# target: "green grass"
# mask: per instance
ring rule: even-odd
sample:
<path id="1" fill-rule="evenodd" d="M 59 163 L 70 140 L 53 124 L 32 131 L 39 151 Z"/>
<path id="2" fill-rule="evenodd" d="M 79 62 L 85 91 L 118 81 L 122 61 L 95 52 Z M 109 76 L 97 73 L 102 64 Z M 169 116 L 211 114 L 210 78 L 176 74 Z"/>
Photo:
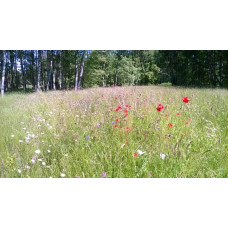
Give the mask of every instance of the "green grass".
<path id="1" fill-rule="evenodd" d="M 42 93 L 35 93 L 24 95 L 20 93 L 9 94 L 0 100 L 0 145 L 1 177 L 54 177 L 59 178 L 62 173 L 69 177 L 101 177 L 104 171 L 108 177 L 142 177 L 148 178 L 149 174 L 153 177 L 228 177 L 228 91 L 219 89 L 190 89 L 154 86 L 146 87 L 100 88 L 89 89 L 77 92 L 71 91 L 61 91 Z M 35 165 L 30 162 L 35 155 L 36 149 L 41 151 L 37 156 Z M 146 153 L 136 157 L 132 156 L 138 149 Z M 156 111 L 157 104 L 164 104 L 164 109 L 160 112 Z M 186 104 L 181 99 L 187 95 L 191 101 Z M 161 159 L 160 154 L 165 154 L 165 159 Z M 119 111 L 115 111 L 118 106 L 122 107 Z M 127 109 L 128 116 L 125 115 L 124 109 Z M 170 122 L 173 126 L 171 129 L 168 125 Z M 125 105 L 131 105 L 130 110 Z M 113 124 L 116 119 L 120 120 Z"/>

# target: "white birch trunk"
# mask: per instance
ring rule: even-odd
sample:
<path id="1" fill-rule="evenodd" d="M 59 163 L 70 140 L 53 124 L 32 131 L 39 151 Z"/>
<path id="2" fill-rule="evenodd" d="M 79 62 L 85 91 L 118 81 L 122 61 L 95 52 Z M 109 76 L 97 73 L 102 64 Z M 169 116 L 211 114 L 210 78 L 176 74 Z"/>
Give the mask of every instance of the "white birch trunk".
<path id="1" fill-rule="evenodd" d="M 5 75 L 5 71 L 6 59 L 6 55 L 4 50 L 3 53 L 3 68 L 2 73 L 1 88 L 1 95 L 3 98 L 4 94 L 4 89 Z"/>

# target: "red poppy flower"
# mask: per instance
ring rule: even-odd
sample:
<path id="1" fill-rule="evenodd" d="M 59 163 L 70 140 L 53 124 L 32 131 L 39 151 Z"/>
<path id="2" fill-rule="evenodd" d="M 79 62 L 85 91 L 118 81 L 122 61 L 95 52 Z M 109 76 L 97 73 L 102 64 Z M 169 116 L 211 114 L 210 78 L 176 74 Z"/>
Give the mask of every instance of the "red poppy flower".
<path id="1" fill-rule="evenodd" d="M 164 106 L 161 104 L 159 104 L 156 109 L 158 109 L 156 110 L 160 112 L 163 108 L 164 110 Z"/>
<path id="2" fill-rule="evenodd" d="M 124 111 L 126 114 L 128 112 L 126 108 Z"/>
<path id="3" fill-rule="evenodd" d="M 121 109 L 121 106 L 119 106 L 118 109 Z"/>
<path id="4" fill-rule="evenodd" d="M 116 122 L 120 121 L 118 120 L 120 119 L 116 119 Z"/>
<path id="5" fill-rule="evenodd" d="M 188 124 L 188 122 L 187 122 L 184 124 Z"/>
<path id="6" fill-rule="evenodd" d="M 179 113 L 175 114 L 178 115 L 182 115 Z"/>
<path id="7" fill-rule="evenodd" d="M 189 98 L 187 97 L 183 97 L 182 100 L 183 102 L 188 103 L 189 102 Z"/>
<path id="8" fill-rule="evenodd" d="M 117 126 L 118 125 L 114 125 L 115 129 Z"/>
<path id="9" fill-rule="evenodd" d="M 139 155 L 136 153 L 134 153 L 133 156 L 136 157 Z"/>
<path id="10" fill-rule="evenodd" d="M 167 114 L 164 116 L 168 117 L 168 114 Z"/>
<path id="11" fill-rule="evenodd" d="M 168 125 L 171 129 L 173 126 L 170 122 Z"/>

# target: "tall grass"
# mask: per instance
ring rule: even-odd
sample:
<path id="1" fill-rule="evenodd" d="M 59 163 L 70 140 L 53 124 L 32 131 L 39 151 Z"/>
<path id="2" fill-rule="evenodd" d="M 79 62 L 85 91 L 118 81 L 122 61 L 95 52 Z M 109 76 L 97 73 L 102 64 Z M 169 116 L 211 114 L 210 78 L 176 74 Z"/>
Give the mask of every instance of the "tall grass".
<path id="1" fill-rule="evenodd" d="M 109 177 L 143 177 L 147 178 L 160 177 L 228 177 L 228 91 L 219 89 L 184 89 L 169 87 L 144 86 L 142 87 L 103 88 L 90 89 L 77 92 L 71 91 L 61 91 L 24 95 L 18 93 L 7 95 L 0 101 L 0 145 L 1 177 Z M 165 107 L 159 113 L 156 109 L 159 103 Z M 181 98 L 188 96 L 190 103 L 184 103 Z"/>

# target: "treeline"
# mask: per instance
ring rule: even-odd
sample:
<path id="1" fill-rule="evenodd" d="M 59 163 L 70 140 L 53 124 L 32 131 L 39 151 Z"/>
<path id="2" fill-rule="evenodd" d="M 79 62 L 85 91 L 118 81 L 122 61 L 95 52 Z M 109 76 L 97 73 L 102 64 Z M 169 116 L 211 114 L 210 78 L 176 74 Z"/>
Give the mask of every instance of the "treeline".
<path id="1" fill-rule="evenodd" d="M 44 90 L 42 91 L 61 89 L 77 89 L 99 86 L 143 85 L 151 84 L 170 83 L 173 85 L 219 87 L 228 87 L 228 66 L 227 68 L 228 51 L 202 50 L 181 51 L 181 50 L 176 51 L 172 50 L 166 51 L 130 50 L 105 51 L 71 50 L 2 50 L 0 53 L 0 67 L 1 91 L 2 95 L 8 91 L 23 90 L 25 91 L 29 89 L 35 91 Z"/>

